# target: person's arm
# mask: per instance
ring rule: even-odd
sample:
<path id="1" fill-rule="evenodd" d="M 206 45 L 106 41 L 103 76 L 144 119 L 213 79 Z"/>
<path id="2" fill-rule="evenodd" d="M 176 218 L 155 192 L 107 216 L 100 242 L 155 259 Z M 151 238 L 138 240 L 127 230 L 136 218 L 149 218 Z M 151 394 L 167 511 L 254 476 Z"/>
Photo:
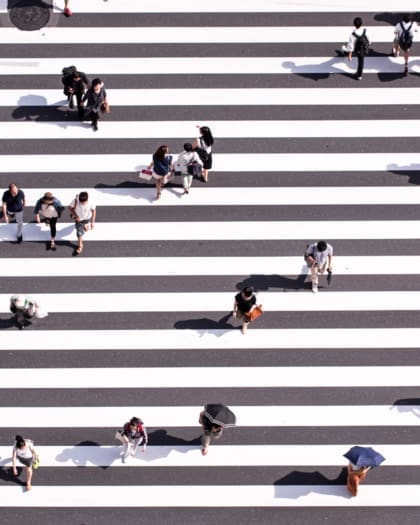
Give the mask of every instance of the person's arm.
<path id="1" fill-rule="evenodd" d="M 13 473 L 16 477 L 18 474 L 16 466 L 16 450 L 14 447 L 12 455 L 12 467 Z"/>
<path id="2" fill-rule="evenodd" d="M 199 419 L 199 424 L 202 425 L 203 425 L 203 420 L 205 415 L 205 411 L 204 410 L 200 412 Z"/>
<path id="3" fill-rule="evenodd" d="M 233 310 L 232 314 L 234 318 L 235 317 L 237 316 L 238 309 L 238 305 L 236 299 L 236 298 L 235 296 Z"/>
<path id="4" fill-rule="evenodd" d="M 79 220 L 79 218 L 76 212 L 77 201 L 75 198 L 70 205 L 68 207 L 73 219 L 75 220 Z"/>
<path id="5" fill-rule="evenodd" d="M 194 152 L 193 160 L 197 162 L 199 165 L 203 166 L 203 163 L 197 152 Z"/>
<path id="6" fill-rule="evenodd" d="M 142 452 L 145 452 L 146 449 L 148 444 L 148 436 L 146 428 L 143 426 L 142 426 L 143 444 L 142 448 Z"/>
<path id="7" fill-rule="evenodd" d="M 9 223 L 9 218 L 7 214 L 7 204 L 4 200 L 2 204 L 2 209 L 3 219 L 5 223 Z"/>
<path id="8" fill-rule="evenodd" d="M 327 269 L 328 271 L 332 271 L 332 255 L 328 255 L 328 265 Z"/>
<path id="9" fill-rule="evenodd" d="M 91 229 L 95 228 L 94 227 L 95 222 L 96 218 L 96 208 L 92 210 L 91 223 Z"/>
<path id="10" fill-rule="evenodd" d="M 315 263 L 316 265 L 316 259 L 314 256 L 314 250 L 315 248 L 313 244 L 311 245 L 309 245 L 305 252 L 305 253 L 307 260 L 308 263 L 313 266 Z"/>

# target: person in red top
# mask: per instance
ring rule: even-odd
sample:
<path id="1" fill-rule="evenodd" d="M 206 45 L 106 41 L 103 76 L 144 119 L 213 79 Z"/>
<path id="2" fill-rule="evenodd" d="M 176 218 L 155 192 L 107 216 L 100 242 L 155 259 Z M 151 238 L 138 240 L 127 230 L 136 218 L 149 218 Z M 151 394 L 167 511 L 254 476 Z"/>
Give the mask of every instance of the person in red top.
<path id="1" fill-rule="evenodd" d="M 129 422 L 125 423 L 122 431 L 117 431 L 116 438 L 121 441 L 124 446 L 123 461 L 125 461 L 129 455 L 135 456 L 138 445 L 143 444 L 142 452 L 145 452 L 147 446 L 148 440 L 147 432 L 142 420 L 136 417 L 132 417 Z"/>

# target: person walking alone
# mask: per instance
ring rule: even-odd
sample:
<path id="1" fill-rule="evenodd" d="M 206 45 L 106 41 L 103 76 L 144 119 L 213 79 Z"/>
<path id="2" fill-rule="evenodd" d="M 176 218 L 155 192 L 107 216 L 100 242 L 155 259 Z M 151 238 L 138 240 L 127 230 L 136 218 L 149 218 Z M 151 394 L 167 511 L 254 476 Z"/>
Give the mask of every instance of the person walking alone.
<path id="1" fill-rule="evenodd" d="M 77 195 L 69 206 L 70 213 L 72 218 L 75 222 L 75 226 L 78 242 L 78 246 L 73 254 L 77 256 L 81 254 L 84 248 L 83 237 L 86 232 L 94 228 L 96 217 L 96 206 L 93 202 L 89 200 L 88 192 L 84 191 Z"/>
<path id="2" fill-rule="evenodd" d="M 10 183 L 8 189 L 3 193 L 2 202 L 2 214 L 4 222 L 8 224 L 11 220 L 15 220 L 17 224 L 17 243 L 21 243 L 23 239 L 22 233 L 23 229 L 23 220 L 24 208 L 26 204 L 24 192 L 14 183 Z"/>
<path id="3" fill-rule="evenodd" d="M 142 420 L 137 417 L 132 417 L 130 421 L 124 424 L 123 430 L 117 432 L 116 437 L 124 445 L 123 458 L 123 463 L 127 459 L 129 455 L 136 456 L 137 447 L 142 443 L 142 452 L 145 452 L 148 441 L 147 431 Z"/>
<path id="4" fill-rule="evenodd" d="M 86 103 L 84 110 L 84 117 L 86 120 L 90 120 L 94 131 L 98 131 L 98 121 L 100 118 L 99 111 L 109 112 L 109 107 L 107 99 L 107 94 L 103 82 L 99 78 L 95 78 L 92 82 L 91 86 L 82 97 L 82 105 Z"/>
<path id="5" fill-rule="evenodd" d="M 47 249 L 56 250 L 55 240 L 56 234 L 56 227 L 57 221 L 64 209 L 60 201 L 49 192 L 46 192 L 37 202 L 34 210 L 36 222 L 39 223 L 44 222 L 50 226 L 50 236 L 51 234 L 50 242 L 47 246 Z"/>
<path id="6" fill-rule="evenodd" d="M 220 438 L 223 432 L 223 426 L 212 423 L 209 419 L 205 414 L 205 409 L 199 414 L 199 423 L 202 427 L 203 431 L 201 438 L 202 449 L 201 450 L 203 456 L 207 455 L 211 442 Z"/>
<path id="7" fill-rule="evenodd" d="M 347 45 L 342 45 L 342 50 L 344 54 L 348 54 L 348 59 L 351 63 L 353 54 L 357 56 L 358 61 L 356 73 L 354 77 L 358 80 L 362 79 L 364 64 L 364 59 L 368 52 L 368 48 L 370 43 L 367 34 L 366 28 L 364 28 L 362 18 L 356 17 L 354 20 L 354 29 L 350 35 Z"/>
<path id="8" fill-rule="evenodd" d="M 16 465 L 16 459 L 25 467 L 26 471 L 26 487 L 27 491 L 30 491 L 32 487 L 33 465 L 34 461 L 39 459 L 34 448 L 33 440 L 25 439 L 20 435 L 15 435 L 15 442 L 12 451 L 12 468 L 14 476 L 18 476 L 18 473 Z"/>
<path id="9" fill-rule="evenodd" d="M 412 46 L 414 37 L 414 33 L 418 31 L 417 23 L 413 21 L 410 15 L 406 14 L 403 18 L 395 27 L 394 31 L 395 37 L 394 41 L 393 54 L 395 57 L 399 56 L 401 50 L 403 51 L 404 61 L 404 76 L 408 76 L 408 62 L 409 58 L 410 50 Z"/>
<path id="10" fill-rule="evenodd" d="M 234 305 L 233 312 L 233 317 L 242 319 L 243 321 L 241 330 L 242 334 L 246 334 L 250 321 L 246 318 L 252 311 L 256 306 L 256 297 L 254 291 L 252 287 L 244 287 L 241 292 L 235 295 Z"/>
<path id="11" fill-rule="evenodd" d="M 323 241 L 318 241 L 308 245 L 305 252 L 305 260 L 311 272 L 312 288 L 312 293 L 317 293 L 318 291 L 319 274 L 323 274 L 327 268 L 328 273 L 332 272 L 332 266 L 333 246 Z"/>

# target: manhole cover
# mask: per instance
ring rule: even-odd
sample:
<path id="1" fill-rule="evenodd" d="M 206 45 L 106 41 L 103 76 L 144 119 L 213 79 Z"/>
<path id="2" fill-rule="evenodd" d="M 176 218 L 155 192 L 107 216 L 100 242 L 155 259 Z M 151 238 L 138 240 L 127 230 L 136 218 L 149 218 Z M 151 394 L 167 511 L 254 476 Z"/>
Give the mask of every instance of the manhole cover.
<path id="1" fill-rule="evenodd" d="M 9 17 L 14 26 L 21 30 L 30 31 L 37 30 L 47 25 L 50 18 L 50 6 L 42 1 L 32 0 L 23 0 L 14 3 L 12 8 L 9 9 Z"/>

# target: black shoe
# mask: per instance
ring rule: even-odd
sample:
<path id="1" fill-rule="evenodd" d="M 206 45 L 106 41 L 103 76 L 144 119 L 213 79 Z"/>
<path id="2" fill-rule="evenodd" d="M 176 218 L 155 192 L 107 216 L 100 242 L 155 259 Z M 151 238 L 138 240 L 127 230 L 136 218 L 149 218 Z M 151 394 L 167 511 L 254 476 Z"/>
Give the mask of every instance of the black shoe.
<path id="1" fill-rule="evenodd" d="M 72 96 L 69 100 L 69 108 L 72 109 L 74 108 L 74 103 L 73 98 Z"/>
<path id="2" fill-rule="evenodd" d="M 404 76 L 408 76 L 408 67 L 405 67 L 404 72 Z"/>
<path id="3" fill-rule="evenodd" d="M 19 245 L 23 240 L 23 238 L 21 234 L 19 237 L 18 235 L 17 242 Z"/>
<path id="4" fill-rule="evenodd" d="M 23 330 L 25 327 L 25 325 L 23 324 L 18 323 L 18 328 L 19 330 Z"/>
<path id="5" fill-rule="evenodd" d="M 92 125 L 93 127 L 93 131 L 97 131 L 98 130 L 98 126 L 97 123 L 93 123 Z"/>

